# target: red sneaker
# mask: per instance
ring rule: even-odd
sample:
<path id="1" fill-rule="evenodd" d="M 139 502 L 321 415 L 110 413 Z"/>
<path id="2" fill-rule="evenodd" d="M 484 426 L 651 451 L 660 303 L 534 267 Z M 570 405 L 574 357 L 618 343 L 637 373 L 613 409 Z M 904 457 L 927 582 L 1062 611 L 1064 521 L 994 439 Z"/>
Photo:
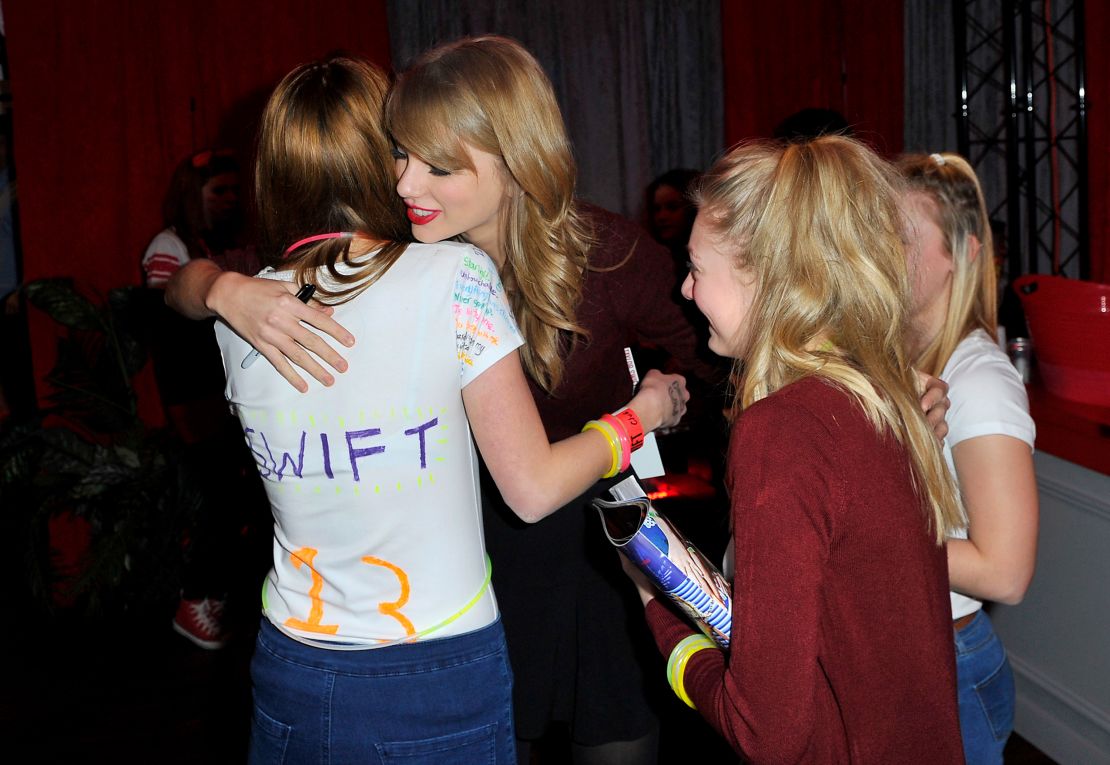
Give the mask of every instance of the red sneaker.
<path id="1" fill-rule="evenodd" d="M 210 650 L 220 649 L 225 645 L 227 638 L 221 619 L 225 604 L 225 600 L 213 598 L 190 600 L 182 598 L 173 621 L 173 629 L 199 647 Z"/>

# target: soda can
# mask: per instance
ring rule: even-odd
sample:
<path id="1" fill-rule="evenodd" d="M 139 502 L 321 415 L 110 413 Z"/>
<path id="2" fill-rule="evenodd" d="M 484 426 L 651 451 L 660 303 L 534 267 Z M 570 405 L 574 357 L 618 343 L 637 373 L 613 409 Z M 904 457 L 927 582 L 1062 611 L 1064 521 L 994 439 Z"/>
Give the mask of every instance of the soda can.
<path id="1" fill-rule="evenodd" d="M 1008 355 L 1015 368 L 1021 376 L 1023 382 L 1027 384 L 1030 382 L 1032 361 L 1032 343 L 1030 339 L 1026 338 L 1017 337 L 1010 340 L 1007 344 Z"/>

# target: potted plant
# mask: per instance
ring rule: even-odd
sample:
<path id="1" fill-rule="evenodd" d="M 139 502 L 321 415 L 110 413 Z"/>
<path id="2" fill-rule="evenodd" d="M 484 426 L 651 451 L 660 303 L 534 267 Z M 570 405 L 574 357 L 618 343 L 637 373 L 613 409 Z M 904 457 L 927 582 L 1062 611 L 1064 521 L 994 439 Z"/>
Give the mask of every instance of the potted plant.
<path id="1" fill-rule="evenodd" d="M 45 404 L 26 421 L 7 424 L 0 436 L 0 505 L 5 523 L 24 543 L 27 590 L 35 603 L 52 612 L 65 608 L 88 614 L 101 614 L 172 601 L 177 595 L 183 533 L 199 506 L 199 496 L 180 456 L 182 444 L 165 428 L 148 426 L 139 417 L 133 378 L 147 361 L 148 333 L 157 311 L 163 310 L 161 292 L 135 287 L 112 289 L 101 306 L 82 295 L 68 279 L 43 279 L 24 286 L 26 299 L 66 329 L 58 344 L 57 363 L 44 380 L 50 389 Z"/>

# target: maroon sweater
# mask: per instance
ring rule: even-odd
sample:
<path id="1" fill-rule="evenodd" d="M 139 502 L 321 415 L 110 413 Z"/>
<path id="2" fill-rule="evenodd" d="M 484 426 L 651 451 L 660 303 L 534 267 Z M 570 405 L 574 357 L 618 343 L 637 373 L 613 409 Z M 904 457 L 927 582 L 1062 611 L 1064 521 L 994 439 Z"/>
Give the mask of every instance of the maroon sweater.
<path id="1" fill-rule="evenodd" d="M 576 316 L 590 338 L 578 342 L 566 360 L 563 383 L 550 395 L 529 378 L 529 383 L 548 437 L 554 442 L 578 433 L 586 422 L 627 403 L 634 391 L 622 349 L 645 342 L 668 351 L 684 369 L 699 369 L 695 332 L 671 297 L 674 275 L 670 253 L 635 224 L 596 206 L 581 204 L 583 214 L 592 231 L 595 244 L 589 251 L 589 266 Z M 616 577 L 615 585 L 624 588 L 628 583 L 586 497 L 534 524 L 523 524 L 502 502 L 497 487 L 484 477 L 486 543 L 493 562 L 495 590 L 501 595 L 576 581 L 601 566 Z M 612 482 L 598 484 L 589 494 L 598 494 Z"/>
<path id="2" fill-rule="evenodd" d="M 493 564 L 493 579 L 512 659 L 517 732 L 526 738 L 540 738 L 552 720 L 567 720 L 587 743 L 632 739 L 644 735 L 653 725 L 636 639 L 651 644 L 640 623 L 639 603 L 588 499 L 603 492 L 612 481 L 600 482 L 567 506 L 534 524 L 524 524 L 504 504 L 494 483 L 483 473 L 483 509 L 486 546 Z M 577 318 L 590 337 L 576 344 L 566 361 L 564 381 L 552 395 L 530 383 L 548 437 L 555 441 L 579 432 L 585 423 L 626 403 L 634 392 L 622 349 L 645 343 L 668 351 L 682 367 L 693 369 L 697 366 L 695 331 L 672 299 L 674 268 L 669 252 L 633 223 L 600 208 L 584 204 L 581 208 L 594 237 Z"/>
<path id="3" fill-rule="evenodd" d="M 530 385 L 549 437 L 553 442 L 578 433 L 586 422 L 627 403 L 634 391 L 623 352 L 624 347 L 647 343 L 669 352 L 684 372 L 712 376 L 715 371 L 698 358 L 696 333 L 672 297 L 675 275 L 670 253 L 635 224 L 602 208 L 580 202 L 580 208 L 595 240 L 588 254 L 590 271 L 586 274 L 581 302 L 575 316 L 590 337 L 579 340 L 565 362 L 563 382 L 552 395 L 530 380 Z"/>
<path id="4" fill-rule="evenodd" d="M 703 650 L 690 659 L 684 685 L 697 708 L 734 748 L 754 763 L 963 763 L 945 552 L 928 533 L 919 501 L 912 487 L 906 453 L 890 436 L 880 437 L 850 395 L 816 378 L 807 378 L 783 389 L 748 408 L 733 426 L 728 472 L 735 542 L 734 608 L 731 651 Z M 647 617 L 663 655 L 694 630 L 658 599 L 648 603 Z"/>

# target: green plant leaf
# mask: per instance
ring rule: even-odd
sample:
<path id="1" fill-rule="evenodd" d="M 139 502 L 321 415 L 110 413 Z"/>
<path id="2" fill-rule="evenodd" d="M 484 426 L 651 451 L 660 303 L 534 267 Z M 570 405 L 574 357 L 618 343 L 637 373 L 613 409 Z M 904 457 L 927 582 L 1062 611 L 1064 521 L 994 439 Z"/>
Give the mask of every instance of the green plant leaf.
<path id="1" fill-rule="evenodd" d="M 166 428 L 150 428 L 139 419 L 131 376 L 147 362 L 151 342 L 167 343 L 161 329 L 173 320 L 193 330 L 195 326 L 166 308 L 161 291 L 130 288 L 110 290 L 104 308 L 78 293 L 69 279 L 46 279 L 27 285 L 28 299 L 64 326 L 54 368 L 48 377 L 48 405 L 23 432 L 10 425 L 0 435 L 0 516 L 26 544 L 26 559 L 19 567 L 26 587 L 44 609 L 61 611 L 79 608 L 89 614 L 105 615 L 157 604 L 173 603 L 178 595 L 183 564 L 182 543 L 203 513 L 214 507 L 203 469 L 184 457 L 185 447 L 178 436 Z M 50 557 L 49 518 L 65 512 L 87 521 L 90 538 L 87 559 L 73 585 L 75 605 L 58 605 L 49 584 L 57 574 Z"/>
<path id="2" fill-rule="evenodd" d="M 6 487 L 27 481 L 33 474 L 41 458 L 43 444 L 40 437 L 42 424 L 37 420 L 32 423 L 19 424 L 5 431 L 0 439 L 0 492 Z"/>
<path id="3" fill-rule="evenodd" d="M 128 378 L 138 373 L 146 363 L 149 355 L 145 344 L 133 335 L 131 331 L 118 327 L 117 333 L 123 365 Z"/>
<path id="4" fill-rule="evenodd" d="M 85 500 L 97 497 L 109 491 L 122 484 L 132 484 L 137 481 L 136 470 L 130 466 L 116 462 L 100 460 L 88 471 L 82 475 L 71 491 L 71 496 L 76 499 Z M 102 454 L 107 454 L 109 450 L 104 450 Z"/>
<path id="5" fill-rule="evenodd" d="M 103 329 L 104 321 L 99 311 L 88 299 L 78 293 L 74 287 L 71 278 L 49 278 L 30 282 L 24 288 L 29 301 L 59 323 L 71 328 L 89 330 Z"/>
<path id="6" fill-rule="evenodd" d="M 139 454 L 133 449 L 122 446 L 115 446 L 114 453 L 121 464 L 131 469 L 136 470 L 140 468 L 141 464 Z"/>
<path id="7" fill-rule="evenodd" d="M 72 476 L 84 474 L 96 463 L 97 447 L 66 427 L 44 429 L 41 435 L 45 448 L 42 455 L 41 470 L 48 479 L 52 477 L 62 480 L 72 482 Z"/>
<path id="8" fill-rule="evenodd" d="M 0 487 L 23 480 L 32 473 L 39 458 L 40 451 L 33 445 L 26 445 L 19 449 L 4 453 L 3 457 L 0 461 Z"/>
<path id="9" fill-rule="evenodd" d="M 109 290 L 108 301 L 112 322 L 125 370 L 129 377 L 138 372 L 145 364 L 149 356 L 148 349 L 153 329 L 154 319 L 158 312 L 167 310 L 164 303 L 164 294 L 162 290 L 140 287 L 123 287 Z"/>

